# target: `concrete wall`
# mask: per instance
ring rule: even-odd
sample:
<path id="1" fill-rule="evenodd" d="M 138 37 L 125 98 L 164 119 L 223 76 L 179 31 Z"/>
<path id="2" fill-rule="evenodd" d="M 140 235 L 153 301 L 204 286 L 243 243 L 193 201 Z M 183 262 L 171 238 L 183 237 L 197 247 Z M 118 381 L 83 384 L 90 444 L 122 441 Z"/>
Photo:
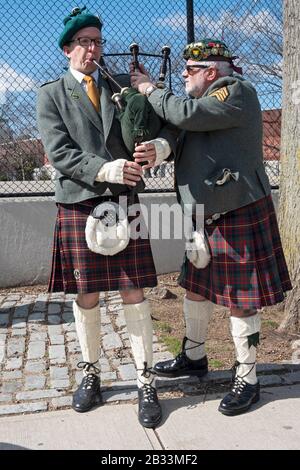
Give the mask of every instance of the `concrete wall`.
<path id="1" fill-rule="evenodd" d="M 31 285 L 41 283 L 47 283 L 50 273 L 53 234 L 56 214 L 56 206 L 53 198 L 18 198 L 12 199 L 0 199 L 0 219 L 1 223 L 0 238 L 0 287 L 10 287 L 22 285 Z M 155 264 L 159 274 L 176 271 L 178 270 L 183 259 L 184 245 L 183 240 L 175 240 L 171 243 L 167 240 L 153 240 L 152 245 Z M 150 208 L 153 203 L 171 205 L 176 203 L 175 193 L 169 194 L 149 194 L 141 195 L 141 202 L 146 206 L 146 210 L 150 215 Z"/>
<path id="2" fill-rule="evenodd" d="M 52 237 L 55 220 L 56 208 L 55 203 L 51 200 L 25 200 L 21 198 L 12 201 L 5 199 L 0 200 L 0 219 L 1 223 L 0 238 L 0 287 L 9 287 L 21 285 L 28 285 L 47 282 L 47 278 L 49 277 L 52 247 Z"/>
<path id="3" fill-rule="evenodd" d="M 47 283 L 50 273 L 52 250 L 52 243 L 56 212 L 56 206 L 53 198 L 26 198 L 8 199 L 2 198 L 0 202 L 0 221 L 1 225 L 0 236 L 0 287 L 12 287 L 22 285 L 30 285 L 42 283 Z M 158 274 L 178 271 L 182 262 L 184 253 L 184 244 L 183 239 L 171 240 L 161 239 L 151 239 L 155 264 Z M 149 215 L 154 203 L 171 205 L 176 204 L 176 198 L 174 193 L 165 194 L 147 194 L 141 195 L 141 200 Z M 168 229 L 169 223 L 169 218 L 162 218 L 162 225 L 160 229 L 160 236 L 164 229 Z M 278 198 L 278 192 L 275 192 L 274 199 L 276 205 Z M 149 229 L 156 231 L 154 226 Z"/>

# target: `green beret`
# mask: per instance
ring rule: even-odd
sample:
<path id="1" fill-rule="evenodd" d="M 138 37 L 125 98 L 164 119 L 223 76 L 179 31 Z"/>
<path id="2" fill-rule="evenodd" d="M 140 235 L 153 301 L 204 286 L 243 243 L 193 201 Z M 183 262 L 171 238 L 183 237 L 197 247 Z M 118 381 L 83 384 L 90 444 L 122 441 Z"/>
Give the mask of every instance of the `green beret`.
<path id="1" fill-rule="evenodd" d="M 102 22 L 98 17 L 87 12 L 82 12 L 87 8 L 85 7 L 81 8 L 77 7 L 72 10 L 70 15 L 66 17 L 63 21 L 64 25 L 64 29 L 61 34 L 58 41 L 59 46 L 62 50 L 65 44 L 67 44 L 80 29 L 90 26 L 94 26 L 101 30 L 102 26 Z"/>
<path id="2" fill-rule="evenodd" d="M 189 59 L 197 61 L 221 60 L 230 62 L 237 57 L 234 57 L 229 49 L 226 44 L 222 41 L 215 39 L 211 39 L 205 38 L 197 42 L 191 43 L 186 46 L 183 52 L 183 57 L 187 60 Z"/>

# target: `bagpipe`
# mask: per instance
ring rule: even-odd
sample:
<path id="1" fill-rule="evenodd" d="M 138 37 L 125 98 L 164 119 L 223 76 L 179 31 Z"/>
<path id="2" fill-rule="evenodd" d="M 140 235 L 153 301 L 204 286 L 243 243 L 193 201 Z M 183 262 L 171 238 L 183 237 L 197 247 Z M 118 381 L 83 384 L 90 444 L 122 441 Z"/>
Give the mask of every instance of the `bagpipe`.
<path id="1" fill-rule="evenodd" d="M 118 109 L 120 117 L 122 136 L 128 150 L 132 155 L 136 144 L 156 138 L 162 126 L 162 122 L 157 115 L 146 97 L 131 87 L 123 87 L 108 71 L 102 57 L 101 64 L 94 62 L 100 70 L 103 78 L 109 82 L 112 93 L 112 100 Z M 123 209 L 121 205 L 110 201 L 102 203 L 95 207 L 92 214 L 88 217 L 85 232 L 87 244 L 90 250 L 102 255 L 113 256 L 126 248 L 130 240 L 131 230 L 128 220 L 127 211 Z M 187 256 L 191 263 L 198 269 L 204 269 L 210 261 L 211 257 L 204 229 L 191 231 L 187 246 Z M 164 89 L 168 62 L 170 66 L 170 49 L 167 45 L 162 50 L 162 62 L 156 87 Z M 135 43 L 130 46 L 130 53 L 135 71 L 139 69 L 138 53 L 140 47 Z M 134 200 L 135 188 L 131 188 L 129 199 Z M 141 54 L 141 55 L 157 57 L 153 54 Z M 130 55 L 126 54 L 109 54 L 110 56 L 119 55 Z M 170 74 L 170 90 L 171 88 L 171 72 Z"/>
<path id="2" fill-rule="evenodd" d="M 157 115 L 146 97 L 131 87 L 123 87 L 109 71 L 102 56 L 99 63 L 94 60 L 93 62 L 99 69 L 103 79 L 107 81 L 112 92 L 112 100 L 119 112 L 122 135 L 125 144 L 130 154 L 134 152 L 135 145 L 141 142 L 154 139 L 158 134 L 162 126 L 162 121 Z M 165 81 L 168 70 L 171 71 L 170 50 L 169 45 L 162 48 L 161 55 L 156 54 L 140 53 L 138 44 L 134 43 L 130 45 L 130 53 L 105 54 L 104 57 L 127 56 L 131 56 L 132 62 L 135 70 L 140 70 L 138 56 L 157 57 L 162 58 L 158 80 L 156 83 L 157 88 L 165 88 Z M 171 89 L 171 73 L 169 73 L 169 85 Z"/>
<path id="3" fill-rule="evenodd" d="M 107 81 L 112 93 L 111 99 L 118 109 L 121 127 L 122 137 L 128 151 L 132 156 L 136 144 L 156 138 L 162 126 L 162 121 L 157 115 L 146 97 L 131 87 L 123 87 L 108 70 L 105 64 L 103 57 L 101 57 L 100 63 L 93 61 L 99 69 L 103 79 Z M 110 200 L 97 205 L 87 219 L 85 231 L 86 242 L 90 250 L 96 253 L 108 256 L 113 256 L 126 248 L 130 239 L 130 226 L 128 221 L 127 210 L 124 210 L 121 205 Z M 171 71 L 170 60 L 170 49 L 167 45 L 162 48 L 162 55 L 150 54 L 143 53 L 141 55 L 153 57 L 162 57 L 162 62 L 160 68 L 158 81 L 156 83 L 157 88 L 164 88 L 168 64 Z M 135 43 L 130 46 L 130 54 L 125 53 L 121 54 L 109 54 L 106 56 L 123 56 L 130 55 L 135 70 L 139 70 L 139 63 L 138 58 L 139 50 L 139 46 Z M 129 204 L 134 203 L 136 194 L 136 189 L 132 188 L 129 193 L 128 199 Z M 170 86 L 171 89 L 171 74 L 169 74 Z"/>

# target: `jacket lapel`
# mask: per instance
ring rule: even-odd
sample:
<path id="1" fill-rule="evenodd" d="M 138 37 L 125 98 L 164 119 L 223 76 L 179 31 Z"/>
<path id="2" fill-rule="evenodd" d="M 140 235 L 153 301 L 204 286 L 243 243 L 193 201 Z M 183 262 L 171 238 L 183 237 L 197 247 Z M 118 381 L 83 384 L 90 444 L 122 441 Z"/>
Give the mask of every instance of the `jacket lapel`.
<path id="1" fill-rule="evenodd" d="M 90 101 L 86 93 L 82 88 L 78 81 L 74 78 L 72 74 L 68 71 L 65 76 L 65 80 L 67 85 L 67 92 L 70 100 L 73 102 L 75 101 L 78 107 L 103 135 L 103 127 L 100 115 L 97 112 Z"/>
<path id="2" fill-rule="evenodd" d="M 101 91 L 101 95 L 100 102 L 101 112 L 103 119 L 103 126 L 105 141 L 107 140 L 112 124 L 113 119 L 115 110 L 115 106 L 111 100 L 112 93 L 106 80 L 103 79 L 99 72 L 98 86 Z"/>

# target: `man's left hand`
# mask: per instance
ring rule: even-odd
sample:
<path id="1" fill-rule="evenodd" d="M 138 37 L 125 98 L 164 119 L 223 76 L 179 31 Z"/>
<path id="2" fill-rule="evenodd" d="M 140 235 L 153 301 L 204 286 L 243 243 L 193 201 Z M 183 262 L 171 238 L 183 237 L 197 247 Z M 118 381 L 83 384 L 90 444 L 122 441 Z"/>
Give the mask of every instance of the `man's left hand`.
<path id="1" fill-rule="evenodd" d="M 144 64 L 139 64 L 140 70 L 138 71 L 133 69 L 133 66 L 130 66 L 130 68 L 131 86 L 137 90 L 142 94 L 145 94 L 146 91 L 149 86 L 153 85 L 147 72 L 143 65 Z"/>
<path id="2" fill-rule="evenodd" d="M 142 165 L 143 170 L 145 170 L 154 166 L 156 159 L 156 152 L 154 144 L 140 143 L 142 144 L 136 145 L 135 150 L 133 154 L 133 157 L 136 163 Z"/>

